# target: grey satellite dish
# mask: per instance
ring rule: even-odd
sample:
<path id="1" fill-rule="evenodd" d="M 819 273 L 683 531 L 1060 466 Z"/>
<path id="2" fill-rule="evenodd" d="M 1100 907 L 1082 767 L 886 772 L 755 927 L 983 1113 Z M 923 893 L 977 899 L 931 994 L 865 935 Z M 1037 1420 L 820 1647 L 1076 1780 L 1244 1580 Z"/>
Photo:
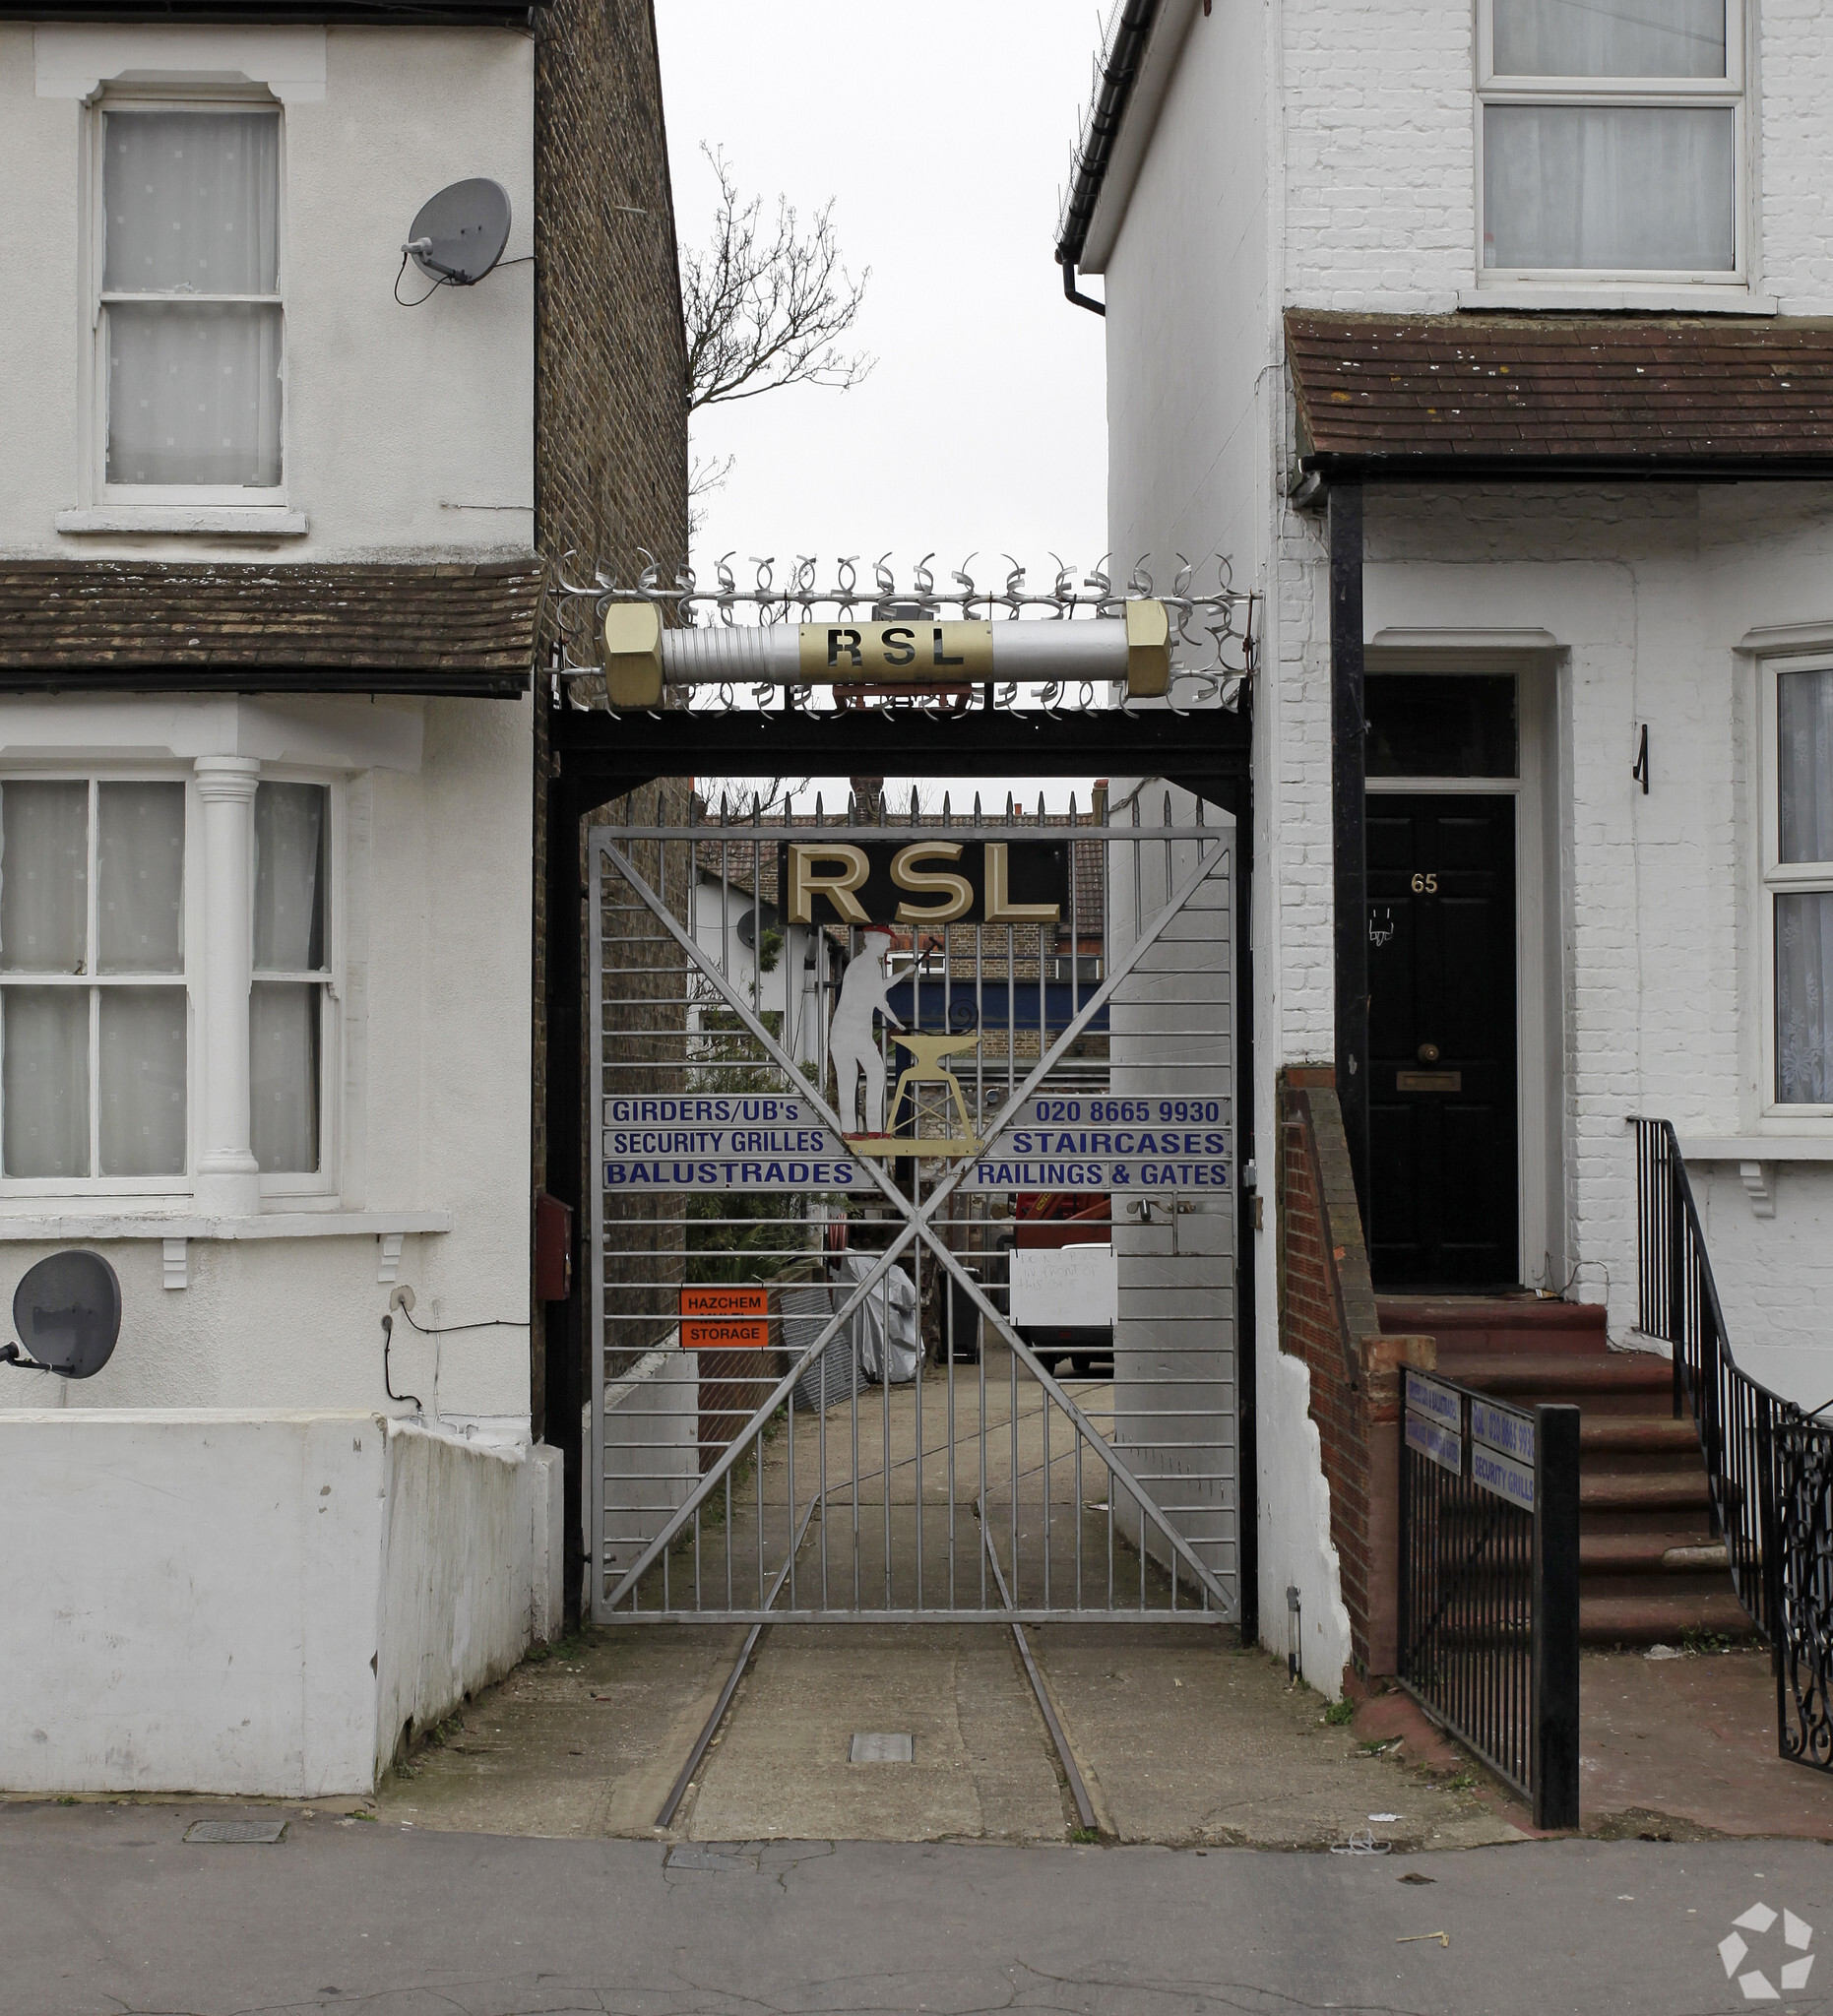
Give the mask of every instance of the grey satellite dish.
<path id="1" fill-rule="evenodd" d="M 24 1347 L 9 1343 L 0 1353 L 0 1360 L 80 1380 L 93 1376 L 108 1362 L 119 1337 L 122 1308 L 119 1281 L 111 1265 L 95 1252 L 75 1249 L 49 1256 L 30 1268 L 17 1287 L 12 1318 Z"/>
<path id="2" fill-rule="evenodd" d="M 508 191 L 499 183 L 489 178 L 472 178 L 451 184 L 426 201 L 413 220 L 409 242 L 403 248 L 429 279 L 449 284 L 472 285 L 483 279 L 501 259 L 510 230 L 511 209 Z"/>

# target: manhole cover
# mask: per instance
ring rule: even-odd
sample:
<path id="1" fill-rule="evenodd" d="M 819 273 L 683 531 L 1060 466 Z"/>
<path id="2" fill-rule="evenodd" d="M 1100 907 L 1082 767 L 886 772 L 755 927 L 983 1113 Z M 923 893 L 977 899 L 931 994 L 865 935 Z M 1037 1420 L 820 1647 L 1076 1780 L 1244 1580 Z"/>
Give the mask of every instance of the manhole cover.
<path id="1" fill-rule="evenodd" d="M 209 1820 L 192 1823 L 182 1839 L 188 1843 L 212 1845 L 272 1845 L 282 1841 L 285 1833 L 286 1821 L 235 1821 Z"/>
<path id="2" fill-rule="evenodd" d="M 913 1759 L 913 1736 L 908 1732 L 881 1733 L 854 1733 L 851 1739 L 850 1762 L 853 1764 L 878 1763 L 911 1763 Z"/>

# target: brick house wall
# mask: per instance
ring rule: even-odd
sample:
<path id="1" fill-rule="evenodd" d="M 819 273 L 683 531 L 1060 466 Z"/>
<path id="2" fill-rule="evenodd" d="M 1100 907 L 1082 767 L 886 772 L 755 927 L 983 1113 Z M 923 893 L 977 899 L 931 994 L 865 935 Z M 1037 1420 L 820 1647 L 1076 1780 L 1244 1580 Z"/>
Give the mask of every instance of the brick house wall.
<path id="1" fill-rule="evenodd" d="M 551 568 L 570 550 L 632 581 L 652 556 L 668 580 L 688 558 L 686 356 L 657 36 L 651 0 L 556 0 L 537 16 L 536 118 L 537 279 L 535 500 L 537 544 Z M 535 752 L 533 1181 L 538 1189 L 546 1182 L 547 788 L 551 768 L 547 694 L 537 680 Z M 544 1348 L 538 1307 L 532 1333 L 532 1408 L 537 1433 L 545 1420 Z M 554 636 L 550 614 L 539 654 L 545 663 Z"/>
<path id="2" fill-rule="evenodd" d="M 1308 1413 L 1318 1434 L 1342 1602 L 1350 1616 L 1352 1663 L 1364 1676 L 1396 1670 L 1398 1606 L 1398 1463 L 1402 1374 L 1407 1363 L 1428 1368 L 1436 1359 L 1432 1338 L 1381 1336 L 1332 1066 L 1294 1066 L 1280 1074 L 1278 1210 L 1279 1331 L 1281 1352 L 1302 1361 L 1308 1374 Z"/>

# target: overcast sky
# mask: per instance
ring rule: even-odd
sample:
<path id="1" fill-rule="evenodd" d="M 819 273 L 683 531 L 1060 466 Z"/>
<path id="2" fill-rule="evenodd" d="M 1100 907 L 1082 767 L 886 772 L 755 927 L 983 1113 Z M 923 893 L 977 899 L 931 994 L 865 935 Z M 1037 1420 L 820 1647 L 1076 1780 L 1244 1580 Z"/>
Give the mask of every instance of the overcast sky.
<path id="1" fill-rule="evenodd" d="M 977 547 L 976 579 L 1003 578 L 1008 550 L 1031 566 L 1033 586 L 1048 584 L 1052 550 L 1086 568 L 1102 553 L 1106 474 L 1102 322 L 1065 302 L 1052 253 L 1059 198 L 1099 32 L 1094 8 L 1054 0 L 928 0 L 919 8 L 867 0 L 656 0 L 677 223 L 683 249 L 708 239 L 717 190 L 700 144 L 723 148 L 743 191 L 763 196 L 768 213 L 782 192 L 806 216 L 832 197 L 838 237 L 851 266 L 872 270 L 855 342 L 879 359 L 868 380 L 847 393 L 802 387 L 703 412 L 694 437 L 698 456 L 736 458 L 726 486 L 710 498 L 694 557 L 704 579 L 722 551 L 791 558 L 892 552 L 901 583 L 914 559 L 934 548 L 938 579 Z"/>

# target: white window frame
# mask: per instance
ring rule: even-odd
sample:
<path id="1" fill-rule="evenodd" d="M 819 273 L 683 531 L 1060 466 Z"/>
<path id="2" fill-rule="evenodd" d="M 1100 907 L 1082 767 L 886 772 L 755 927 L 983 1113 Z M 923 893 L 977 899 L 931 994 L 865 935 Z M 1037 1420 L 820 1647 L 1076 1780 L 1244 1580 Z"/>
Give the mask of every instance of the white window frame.
<path id="1" fill-rule="evenodd" d="M 160 1176 L 15 1177 L 0 1170 L 0 1201 L 49 1198 L 185 1200 L 195 1192 L 208 1064 L 200 1008 L 210 955 L 203 885 L 206 836 L 194 770 L 190 765 L 8 763 L 0 782 L 84 782 L 90 784 L 88 916 L 90 963 L 94 963 L 98 896 L 96 785 L 141 782 L 179 783 L 185 787 L 184 972 L 180 975 L 8 975 L 0 986 L 108 986 L 150 984 L 176 986 L 187 994 L 187 1111 L 185 1172 Z M 262 1198 L 336 1201 L 341 1192 L 344 1132 L 343 1017 L 346 956 L 346 778 L 298 767 L 263 765 L 257 783 L 306 783 L 327 788 L 327 974 L 261 974 L 261 977 L 314 981 L 321 989 L 319 1170 L 261 1174 Z M 95 1020 L 92 1018 L 90 1057 L 90 1134 L 93 1168 L 99 1122 Z M 246 828 L 252 857 L 252 803 Z M 240 1040 L 250 1041 L 250 1024 L 244 1020 Z"/>
<path id="2" fill-rule="evenodd" d="M 1525 1286 L 1556 1289 L 1568 1271 L 1563 1217 L 1566 1177 L 1560 1142 L 1566 1077 L 1557 1005 L 1562 986 L 1555 895 L 1546 855 L 1549 827 L 1557 820 L 1554 719 L 1557 673 L 1547 653 L 1449 644 L 1422 649 L 1370 645 L 1366 655 L 1367 674 L 1421 674 L 1447 677 L 1512 675 L 1517 701 L 1517 762 L 1514 776 L 1502 777 L 1368 776 L 1365 795 L 1492 795 L 1512 797 L 1515 804 L 1516 1050 L 1519 1269 Z"/>
<path id="3" fill-rule="evenodd" d="M 1778 752 L 1778 678 L 1789 673 L 1833 670 L 1833 650 L 1813 655 L 1763 658 L 1759 662 L 1759 749 L 1756 770 L 1759 782 L 1760 856 L 1760 950 L 1762 1018 L 1761 1068 L 1758 1108 L 1764 1122 L 1809 1121 L 1822 1131 L 1833 1119 L 1833 1103 L 1782 1102 L 1778 1097 L 1778 1073 L 1775 899 L 1780 894 L 1833 891 L 1833 863 L 1783 863 L 1780 859 L 1780 764 Z"/>
<path id="4" fill-rule="evenodd" d="M 0 1195 L 12 1197 L 175 1197 L 193 1190 L 200 1110 L 200 1047 L 195 993 L 204 955 L 203 914 L 198 871 L 203 835 L 195 779 L 187 766 L 111 767 L 94 763 L 88 766 L 8 766 L 0 783 L 87 783 L 89 788 L 86 925 L 86 966 L 96 967 L 99 898 L 97 786 L 118 783 L 183 784 L 185 791 L 184 847 L 184 971 L 179 974 L 6 974 L 0 983 L 6 989 L 42 986 L 80 988 L 89 993 L 103 987 L 158 985 L 177 988 L 186 996 L 186 1154 L 183 1173 L 158 1176 L 19 1177 L 6 1174 L 0 1158 Z M 99 1111 L 98 1015 L 91 1011 L 88 1060 L 90 1160 L 92 1170 L 98 1168 Z"/>
<path id="5" fill-rule="evenodd" d="M 263 1173 L 259 1179 L 262 1198 L 301 1198 L 334 1195 L 340 1191 L 342 1084 L 341 1049 L 345 927 L 343 890 L 345 789 L 343 779 L 301 768 L 263 764 L 257 784 L 309 784 L 326 788 L 326 948 L 327 970 L 319 973 L 251 969 L 251 981 L 292 981 L 318 984 L 320 991 L 319 1170 L 315 1171 Z M 251 849 L 253 812 L 250 808 Z"/>
<path id="6" fill-rule="evenodd" d="M 85 407 L 89 438 L 84 459 L 90 500 L 116 515 L 139 508 L 168 513 L 173 507 L 214 510 L 284 511 L 288 502 L 287 474 L 291 465 L 287 311 L 287 135 L 284 105 L 267 91 L 173 87 L 135 89 L 112 86 L 88 108 L 86 162 L 89 187 L 84 254 L 88 324 Z M 281 485 L 268 489 L 233 485 L 153 485 L 109 483 L 106 472 L 108 418 L 107 309 L 114 300 L 158 299 L 160 295 L 108 294 L 102 288 L 105 250 L 104 157 L 106 116 L 109 111 L 270 110 L 278 120 L 276 293 L 259 295 L 185 296 L 202 301 L 266 303 L 279 306 L 281 321 Z"/>
<path id="7" fill-rule="evenodd" d="M 1493 68 L 1493 0 L 1477 0 L 1475 125 L 1476 271 L 1478 291 L 1514 292 L 1517 296 L 1549 289 L 1564 295 L 1684 289 L 1689 296 L 1715 287 L 1750 311 L 1749 248 L 1751 168 L 1748 154 L 1746 99 L 1746 0 L 1727 0 L 1727 73 L 1726 79 L 1497 78 Z M 1689 270 L 1491 267 L 1485 265 L 1486 176 L 1485 119 L 1489 105 L 1728 107 L 1734 116 L 1733 172 L 1734 262 L 1731 269 Z"/>

